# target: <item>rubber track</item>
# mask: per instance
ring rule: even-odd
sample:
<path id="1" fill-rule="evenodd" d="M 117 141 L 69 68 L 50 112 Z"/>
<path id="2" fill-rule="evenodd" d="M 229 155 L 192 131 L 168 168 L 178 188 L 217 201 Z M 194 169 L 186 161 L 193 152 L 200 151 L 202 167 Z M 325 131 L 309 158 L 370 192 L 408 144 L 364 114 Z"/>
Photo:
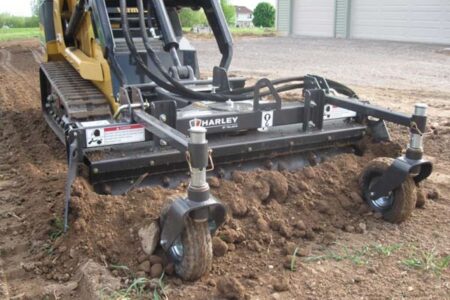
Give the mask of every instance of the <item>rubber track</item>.
<path id="1" fill-rule="evenodd" d="M 71 120 L 101 119 L 104 118 L 106 119 L 111 117 L 111 112 L 110 107 L 105 97 L 90 81 L 83 79 L 75 69 L 67 62 L 62 61 L 60 62 L 50 62 L 41 64 L 42 71 L 46 74 L 49 81 L 58 94 L 65 108 L 67 113 Z"/>

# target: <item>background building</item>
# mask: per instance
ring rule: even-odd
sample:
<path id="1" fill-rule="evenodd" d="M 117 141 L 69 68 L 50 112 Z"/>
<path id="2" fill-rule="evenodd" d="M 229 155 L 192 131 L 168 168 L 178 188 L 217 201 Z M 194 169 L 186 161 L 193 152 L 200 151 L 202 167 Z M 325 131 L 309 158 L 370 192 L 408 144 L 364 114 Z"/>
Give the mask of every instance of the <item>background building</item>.
<path id="1" fill-rule="evenodd" d="M 236 12 L 236 27 L 252 27 L 253 25 L 253 11 L 250 9 L 244 6 L 235 6 Z"/>
<path id="2" fill-rule="evenodd" d="M 373 39 L 399 41 L 420 42 L 450 44 L 450 0 L 278 0 L 277 19 L 277 28 L 280 33 L 288 35 L 298 35 L 324 37 Z"/>

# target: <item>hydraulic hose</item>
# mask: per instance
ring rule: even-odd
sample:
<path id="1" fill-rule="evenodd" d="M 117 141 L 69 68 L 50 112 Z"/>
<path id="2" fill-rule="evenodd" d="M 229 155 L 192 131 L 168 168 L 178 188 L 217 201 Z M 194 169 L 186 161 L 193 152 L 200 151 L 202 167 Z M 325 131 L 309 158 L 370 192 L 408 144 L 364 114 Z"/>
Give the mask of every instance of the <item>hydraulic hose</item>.
<path id="1" fill-rule="evenodd" d="M 342 84 L 332 80 L 326 79 L 326 80 L 330 87 L 337 91 L 339 93 L 347 96 L 351 98 L 358 98 L 357 94 L 351 89 L 346 86 Z"/>
<path id="2" fill-rule="evenodd" d="M 137 1 L 139 13 L 139 17 L 141 32 L 145 47 L 150 58 L 157 68 L 158 70 L 170 83 L 166 82 L 150 71 L 148 67 L 139 56 L 133 41 L 130 35 L 128 24 L 128 18 L 126 13 L 127 9 L 126 0 L 120 0 L 122 23 L 124 34 L 128 47 L 140 66 L 149 78 L 166 90 L 172 93 L 188 98 L 199 101 L 209 100 L 219 102 L 224 102 L 230 100 L 230 99 L 236 101 L 251 99 L 253 95 L 235 95 L 215 94 L 196 92 L 187 88 L 173 78 L 165 71 L 159 58 L 151 47 L 145 24 L 144 9 L 142 0 Z M 291 85 L 288 90 L 298 88 L 300 85 Z"/>
<path id="3" fill-rule="evenodd" d="M 183 103 L 187 103 L 191 101 L 195 101 L 195 99 L 184 98 L 180 98 L 178 95 L 168 92 L 164 89 L 157 87 L 154 91 L 159 95 L 171 98 L 171 99 L 182 102 Z M 304 85 L 302 84 L 294 84 L 290 85 L 287 85 L 276 88 L 276 91 L 280 93 L 296 89 L 300 89 L 304 87 Z M 254 95 L 252 94 L 243 94 L 238 96 L 242 97 L 241 98 L 241 100 L 249 100 L 253 99 Z M 259 94 L 261 95 L 259 96 L 267 96 L 271 95 L 271 91 L 267 91 Z"/>
<path id="4" fill-rule="evenodd" d="M 77 31 L 85 12 L 85 10 L 86 0 L 80 0 L 76 6 L 72 14 L 68 25 L 65 34 L 65 38 L 68 39 L 73 39 L 73 37 Z"/>
<path id="5" fill-rule="evenodd" d="M 298 81 L 302 82 L 304 81 L 304 77 L 288 77 L 290 78 L 285 78 L 281 79 L 273 80 L 271 82 L 274 86 L 280 84 L 293 82 Z M 244 93 L 253 92 L 255 86 L 249 86 L 251 87 L 246 87 L 232 90 L 231 93 L 232 94 L 240 94 Z"/>

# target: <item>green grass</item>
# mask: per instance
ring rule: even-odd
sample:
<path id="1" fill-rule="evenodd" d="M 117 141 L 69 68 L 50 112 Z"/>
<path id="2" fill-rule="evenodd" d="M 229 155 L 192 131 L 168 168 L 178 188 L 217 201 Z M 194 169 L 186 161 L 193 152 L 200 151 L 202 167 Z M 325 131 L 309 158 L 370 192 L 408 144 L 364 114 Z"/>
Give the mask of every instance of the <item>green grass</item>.
<path id="1" fill-rule="evenodd" d="M 52 228 L 49 233 L 49 236 L 52 241 L 54 241 L 64 234 L 64 222 L 62 218 L 58 217 L 57 217 L 51 221 L 51 224 Z"/>
<path id="2" fill-rule="evenodd" d="M 166 287 L 164 281 L 165 274 L 163 273 L 159 279 L 150 279 L 142 277 L 135 277 L 133 273 L 131 276 L 132 280 L 129 285 L 125 288 L 115 291 L 109 292 L 105 289 L 101 290 L 101 294 L 100 299 L 105 300 L 138 300 L 143 299 L 164 300 L 168 299 L 166 292 Z M 131 273 L 128 267 L 117 265 L 109 266 L 113 269 L 125 271 Z M 149 287 L 154 285 L 153 292 Z"/>
<path id="3" fill-rule="evenodd" d="M 293 273 L 294 272 L 297 270 L 296 261 L 297 257 L 297 253 L 299 249 L 300 248 L 296 247 L 292 256 L 290 265 L 290 269 Z"/>
<path id="4" fill-rule="evenodd" d="M 431 251 L 427 251 L 417 250 L 411 255 L 407 259 L 402 260 L 402 264 L 410 268 L 426 271 L 432 271 L 435 275 L 440 276 L 442 272 L 450 267 L 450 255 L 445 256 L 439 255 L 433 248 Z"/>
<path id="5" fill-rule="evenodd" d="M 0 42 L 23 39 L 34 38 L 39 37 L 39 28 L 11 28 L 9 29 L 0 29 Z"/>
<path id="6" fill-rule="evenodd" d="M 412 245 L 392 244 L 390 245 L 376 244 L 368 245 L 359 248 L 353 248 L 343 247 L 339 250 L 335 251 L 329 251 L 322 255 L 312 256 L 303 258 L 303 262 L 312 262 L 330 260 L 339 262 L 342 261 L 349 261 L 358 266 L 367 265 L 370 263 L 371 259 L 379 257 L 389 257 L 398 252 L 401 257 L 398 263 L 402 265 L 410 268 L 434 273 L 436 276 L 440 276 L 442 272 L 450 268 L 450 255 L 442 255 L 436 252 L 435 249 L 429 250 L 418 249 L 416 246 Z"/>
<path id="7" fill-rule="evenodd" d="M 311 262 L 324 260 L 345 261 L 345 260 L 350 261 L 354 264 L 359 266 L 368 264 L 371 257 L 377 256 L 391 256 L 395 252 L 401 249 L 402 245 L 398 244 L 388 245 L 376 244 L 374 245 L 367 245 L 360 248 L 354 249 L 349 249 L 348 247 L 344 247 L 338 251 L 330 251 L 323 255 L 306 257 L 304 260 L 306 262 Z"/>

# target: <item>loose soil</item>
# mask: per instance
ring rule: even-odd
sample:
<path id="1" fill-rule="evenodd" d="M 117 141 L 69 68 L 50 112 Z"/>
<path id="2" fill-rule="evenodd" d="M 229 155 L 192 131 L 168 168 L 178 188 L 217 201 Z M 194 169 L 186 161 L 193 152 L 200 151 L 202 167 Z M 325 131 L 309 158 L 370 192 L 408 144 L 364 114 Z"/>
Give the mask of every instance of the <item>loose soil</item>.
<path id="1" fill-rule="evenodd" d="M 97 195 L 83 179 L 78 179 L 73 187 L 70 229 L 64 236 L 61 225 L 66 171 L 65 151 L 62 146 L 46 125 L 41 115 L 38 75 L 38 42 L 31 41 L 0 43 L 0 299 L 85 299 L 108 298 L 112 290 L 127 289 L 133 277 L 158 278 L 165 272 L 163 293 L 155 280 L 147 283 L 145 299 L 152 298 L 155 289 L 170 299 L 321 299 L 396 299 L 403 298 L 450 299 L 450 271 L 444 260 L 450 258 L 450 173 L 450 145 L 449 92 L 434 93 L 358 86 L 356 90 L 363 97 L 387 99 L 379 104 L 394 108 L 429 99 L 433 108 L 440 104 L 439 109 L 431 109 L 431 125 L 425 146 L 427 155 L 435 164 L 435 172 L 421 187 L 419 196 L 425 199 L 425 207 L 415 210 L 411 218 L 399 225 L 386 223 L 378 214 L 374 214 L 362 200 L 358 186 L 358 175 L 367 163 L 375 157 L 385 156 L 394 157 L 401 153 L 401 146 L 406 144 L 407 130 L 391 125 L 393 142 L 377 144 L 367 140 L 361 145 L 365 150 L 364 155 L 342 154 L 329 159 L 319 165 L 294 172 L 261 168 L 252 172 L 234 172 L 231 180 L 211 179 L 212 192 L 229 208 L 227 221 L 214 238 L 214 259 L 212 272 L 196 282 L 184 282 L 173 275 L 173 267 L 159 248 L 152 257 L 143 252 L 138 231 L 153 221 L 157 221 L 162 208 L 174 196 L 185 192 L 186 185 L 170 190 L 159 187 L 137 189 L 124 196 Z"/>

